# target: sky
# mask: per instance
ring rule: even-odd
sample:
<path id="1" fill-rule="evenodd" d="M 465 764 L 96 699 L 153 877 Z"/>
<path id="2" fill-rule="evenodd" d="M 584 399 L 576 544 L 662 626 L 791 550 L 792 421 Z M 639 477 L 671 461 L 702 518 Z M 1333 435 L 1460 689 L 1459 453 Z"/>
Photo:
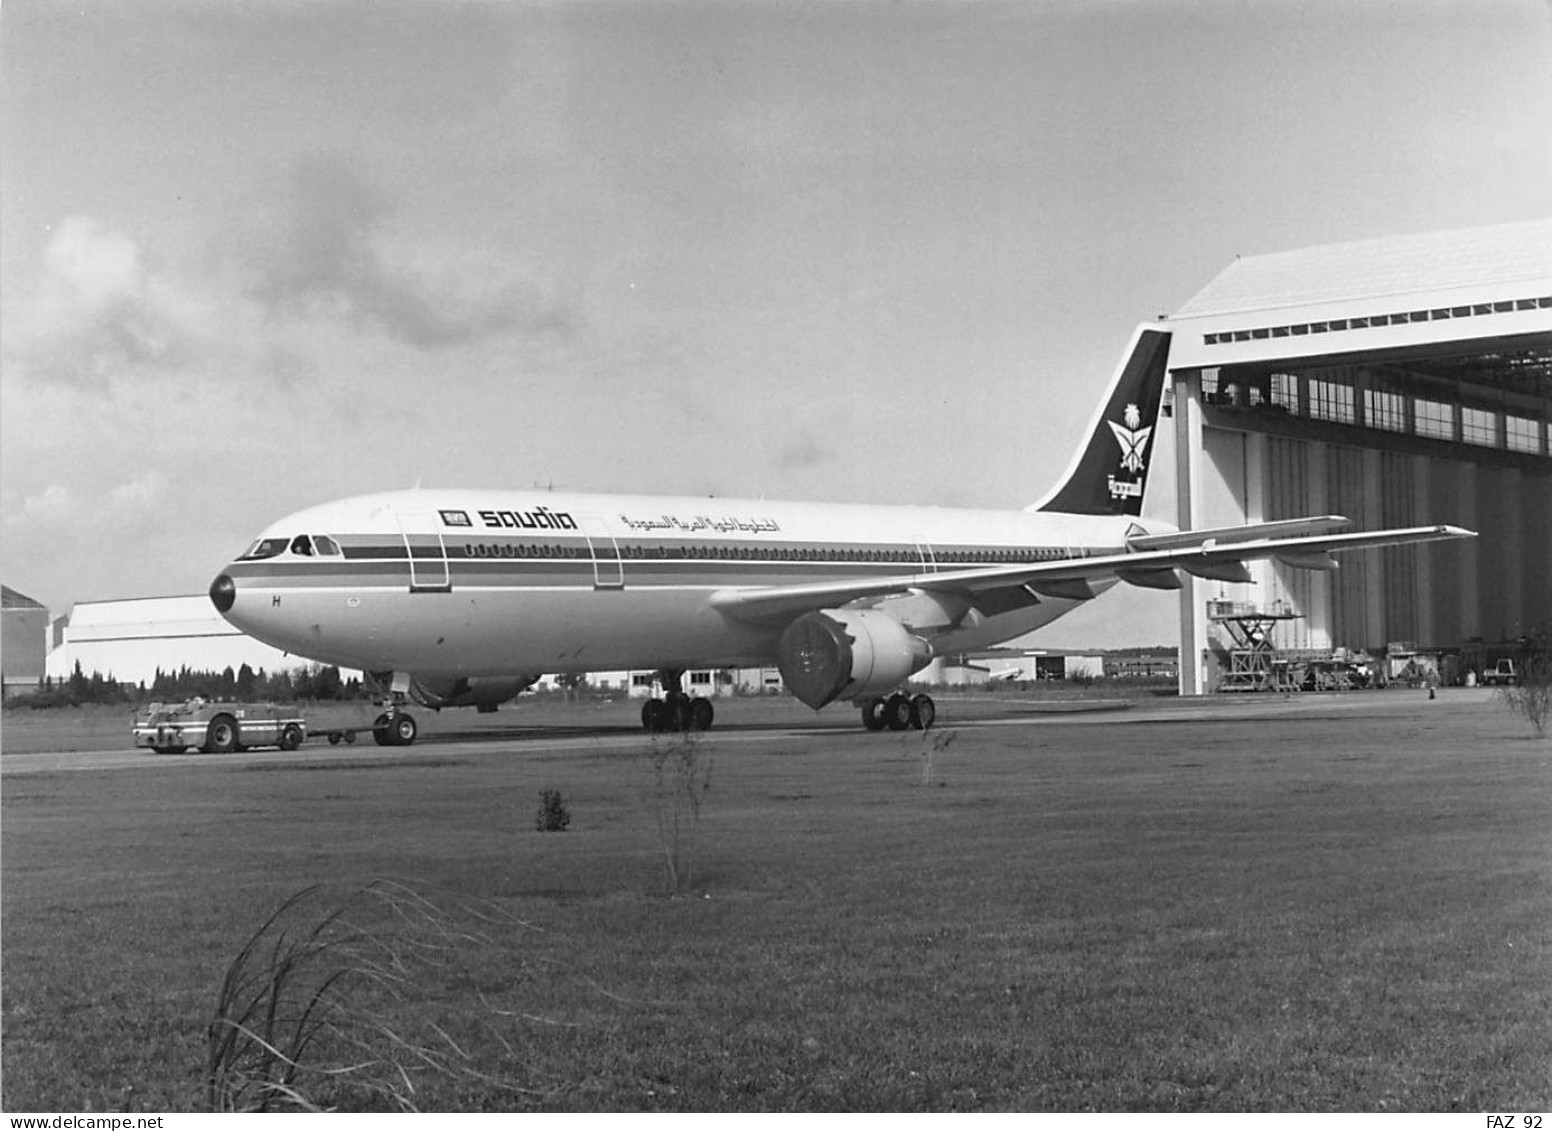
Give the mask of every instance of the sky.
<path id="1" fill-rule="evenodd" d="M 1064 469 L 1135 325 L 1179 308 L 1239 255 L 1552 216 L 1552 8 L 1538 0 L 1161 0 L 597 2 L 8 0 L 0 10 L 0 578 L 61 614 L 75 601 L 196 593 L 265 526 L 293 510 L 346 495 L 411 487 L 505 487 L 1019 508 L 1038 498 Z M 1167 643 L 1175 637 L 1174 596 L 1136 591 L 1104 597 L 1041 634 L 1057 648 Z"/>

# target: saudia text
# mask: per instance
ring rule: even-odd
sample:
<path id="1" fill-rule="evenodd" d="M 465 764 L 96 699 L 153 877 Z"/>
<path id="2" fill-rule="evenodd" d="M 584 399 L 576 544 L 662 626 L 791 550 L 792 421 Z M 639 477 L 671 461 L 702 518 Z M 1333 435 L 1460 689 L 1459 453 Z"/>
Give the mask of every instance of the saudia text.
<path id="1" fill-rule="evenodd" d="M 579 528 L 570 513 L 549 511 L 547 507 L 541 506 L 532 511 L 482 510 L 477 513 L 485 526 L 491 528 L 510 528 L 574 530 Z"/>

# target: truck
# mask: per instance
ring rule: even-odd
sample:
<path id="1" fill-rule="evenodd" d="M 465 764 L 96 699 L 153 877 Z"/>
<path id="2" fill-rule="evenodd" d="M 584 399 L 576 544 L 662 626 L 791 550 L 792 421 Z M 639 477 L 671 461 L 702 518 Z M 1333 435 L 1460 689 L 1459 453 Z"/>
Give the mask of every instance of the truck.
<path id="1" fill-rule="evenodd" d="M 1518 672 L 1515 661 L 1510 658 L 1499 658 L 1495 666 L 1484 671 L 1482 681 L 1485 685 L 1495 686 L 1499 685 L 1512 686 L 1518 682 Z"/>
<path id="2" fill-rule="evenodd" d="M 284 750 L 296 750 L 308 736 L 304 717 L 270 703 L 218 703 L 197 697 L 180 704 L 153 703 L 136 715 L 133 731 L 136 746 L 149 748 L 158 753 L 181 753 L 193 747 L 208 753 L 228 753 L 258 746 L 276 746 Z"/>

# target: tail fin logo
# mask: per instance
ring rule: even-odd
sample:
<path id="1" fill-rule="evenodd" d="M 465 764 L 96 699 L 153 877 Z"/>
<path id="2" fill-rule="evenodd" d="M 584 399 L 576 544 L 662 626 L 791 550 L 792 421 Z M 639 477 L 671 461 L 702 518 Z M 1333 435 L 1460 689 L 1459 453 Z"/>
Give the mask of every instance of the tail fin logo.
<path id="1" fill-rule="evenodd" d="M 1120 467 L 1135 477 L 1139 475 L 1146 469 L 1145 452 L 1153 430 L 1152 426 L 1143 427 L 1141 414 L 1136 403 L 1126 405 L 1123 415 L 1123 423 L 1107 422 L 1121 449 Z M 1113 475 L 1108 477 L 1109 494 L 1114 500 L 1141 496 L 1142 483 L 1136 480 L 1132 481 L 1120 480 Z"/>
<path id="2" fill-rule="evenodd" d="M 1141 473 L 1146 466 L 1143 454 L 1153 427 L 1141 427 L 1141 414 L 1136 404 L 1127 404 L 1123 415 L 1124 425 L 1113 422 L 1108 422 L 1122 450 L 1121 467 L 1133 474 Z"/>

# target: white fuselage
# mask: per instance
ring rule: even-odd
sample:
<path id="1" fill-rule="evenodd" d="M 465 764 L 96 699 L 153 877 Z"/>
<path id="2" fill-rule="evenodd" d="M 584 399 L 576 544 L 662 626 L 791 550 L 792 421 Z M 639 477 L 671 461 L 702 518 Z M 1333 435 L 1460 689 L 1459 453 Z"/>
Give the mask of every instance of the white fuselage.
<path id="1" fill-rule="evenodd" d="M 756 665 L 772 662 L 781 626 L 740 619 L 710 604 L 711 595 L 724 591 L 931 574 L 953 568 L 1068 559 L 1120 552 L 1136 518 L 1011 511 L 474 490 L 416 490 L 352 498 L 298 512 L 270 527 L 249 552 L 227 567 L 226 618 L 254 638 L 303 657 L 369 671 L 403 671 L 426 677 Z M 972 610 L 925 632 L 938 655 L 987 646 L 1037 629 L 1076 607 L 1078 600 L 1046 597 L 995 616 Z"/>

